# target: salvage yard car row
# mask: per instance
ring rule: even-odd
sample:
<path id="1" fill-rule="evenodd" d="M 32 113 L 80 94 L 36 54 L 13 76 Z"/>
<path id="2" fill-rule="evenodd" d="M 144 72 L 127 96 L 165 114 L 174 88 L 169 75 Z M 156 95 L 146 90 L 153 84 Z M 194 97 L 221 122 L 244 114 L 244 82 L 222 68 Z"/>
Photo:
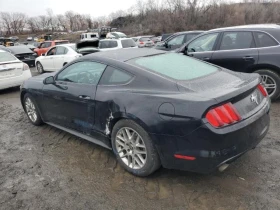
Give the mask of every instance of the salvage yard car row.
<path id="1" fill-rule="evenodd" d="M 270 98 L 275 101 L 280 94 L 279 61 L 280 26 L 276 25 L 253 25 L 210 30 L 182 32 L 171 35 L 163 42 L 154 43 L 149 37 L 99 39 L 95 37 L 84 39 L 76 44 L 64 44 L 68 40 L 46 41 L 54 44 L 45 48 L 41 47 L 34 52 L 44 49 L 35 61 L 38 72 L 54 71 L 28 79 L 21 87 L 21 102 L 30 122 L 35 125 L 46 123 L 112 150 L 118 161 L 126 170 L 135 175 L 146 176 L 161 167 L 205 173 L 209 173 L 218 169 L 222 171 L 233 161 L 258 144 L 269 130 L 269 120 Z M 11 69 L 6 66 L 2 73 Z M 24 64 L 22 72 L 28 69 Z"/>

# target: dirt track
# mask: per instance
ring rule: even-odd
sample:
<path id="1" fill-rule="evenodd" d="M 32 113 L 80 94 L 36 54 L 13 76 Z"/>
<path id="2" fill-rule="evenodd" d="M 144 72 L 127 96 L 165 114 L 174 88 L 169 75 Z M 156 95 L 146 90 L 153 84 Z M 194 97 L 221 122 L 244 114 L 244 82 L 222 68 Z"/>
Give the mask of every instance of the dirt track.
<path id="1" fill-rule="evenodd" d="M 280 209 L 280 103 L 273 103 L 271 113 L 271 125 L 269 133 L 256 149 L 249 152 L 232 164 L 225 172 L 208 175 L 202 175 L 191 173 L 161 169 L 153 175 L 147 178 L 137 178 L 124 171 L 117 163 L 113 155 L 110 151 L 47 125 L 36 127 L 30 124 L 20 105 L 18 88 L 0 91 L 0 209 L 6 210 L 15 209 L 28 209 L 32 210 L 47 209 L 190 209 Z"/>

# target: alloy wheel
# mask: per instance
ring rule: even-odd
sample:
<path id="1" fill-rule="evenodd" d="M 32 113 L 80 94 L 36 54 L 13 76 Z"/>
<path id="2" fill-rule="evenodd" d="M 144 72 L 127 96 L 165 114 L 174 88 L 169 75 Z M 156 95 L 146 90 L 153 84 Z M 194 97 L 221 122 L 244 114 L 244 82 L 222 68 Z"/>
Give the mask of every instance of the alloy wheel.
<path id="1" fill-rule="evenodd" d="M 31 100 L 30 98 L 26 98 L 25 105 L 26 111 L 29 118 L 32 122 L 35 122 L 36 121 L 38 117 L 36 111 L 35 105 L 34 104 Z"/>
<path id="2" fill-rule="evenodd" d="M 276 81 L 271 77 L 267 75 L 261 75 L 262 81 L 263 86 L 265 87 L 267 92 L 270 97 L 276 92 L 277 84 L 276 86 Z"/>
<path id="3" fill-rule="evenodd" d="M 43 73 L 43 68 L 41 64 L 39 62 L 37 65 L 37 69 L 39 73 Z"/>
<path id="4" fill-rule="evenodd" d="M 147 160 L 147 150 L 144 142 L 142 138 L 136 131 L 131 128 L 127 127 L 125 127 L 120 129 L 117 133 L 116 138 L 116 148 L 119 155 L 119 156 L 125 165 L 126 164 L 129 168 L 136 169 L 141 169 L 145 164 Z"/>

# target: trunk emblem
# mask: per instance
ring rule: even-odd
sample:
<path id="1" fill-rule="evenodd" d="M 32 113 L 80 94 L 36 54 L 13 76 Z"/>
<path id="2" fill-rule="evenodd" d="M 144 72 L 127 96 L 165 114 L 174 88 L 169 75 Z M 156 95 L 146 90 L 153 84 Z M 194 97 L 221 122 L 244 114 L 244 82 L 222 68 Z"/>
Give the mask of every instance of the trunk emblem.
<path id="1" fill-rule="evenodd" d="M 257 99 L 257 95 L 256 94 L 252 94 L 250 98 L 251 102 L 253 102 L 257 104 L 258 105 L 259 104 Z"/>

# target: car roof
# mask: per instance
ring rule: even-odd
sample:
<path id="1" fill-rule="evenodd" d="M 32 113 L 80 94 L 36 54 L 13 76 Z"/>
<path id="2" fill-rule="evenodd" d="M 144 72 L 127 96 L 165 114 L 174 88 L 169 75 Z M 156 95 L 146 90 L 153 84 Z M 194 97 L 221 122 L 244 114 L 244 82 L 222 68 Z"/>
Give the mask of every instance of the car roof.
<path id="1" fill-rule="evenodd" d="M 57 46 L 72 46 L 77 44 L 73 43 L 66 43 L 68 44 L 63 44 Z"/>
<path id="2" fill-rule="evenodd" d="M 83 57 L 88 59 L 93 58 L 98 58 L 96 59 L 101 60 L 112 59 L 118 61 L 123 62 L 136 58 L 140 57 L 151 56 L 159 54 L 163 54 L 167 52 L 159 50 L 153 49 L 146 49 L 132 48 L 130 49 L 122 49 L 107 51 L 99 52 L 91 54 L 85 56 Z"/>
<path id="3" fill-rule="evenodd" d="M 202 33 L 206 31 L 200 30 L 195 30 L 193 31 L 187 31 L 177 32 L 172 35 L 176 35 L 183 34 L 196 33 Z"/>
<path id="4" fill-rule="evenodd" d="M 214 29 L 207 31 L 210 32 L 218 31 L 229 30 L 234 30 L 238 29 L 238 30 L 242 29 L 246 30 L 251 29 L 280 29 L 280 25 L 274 24 L 251 24 L 249 25 L 243 25 L 228 27 Z"/>

